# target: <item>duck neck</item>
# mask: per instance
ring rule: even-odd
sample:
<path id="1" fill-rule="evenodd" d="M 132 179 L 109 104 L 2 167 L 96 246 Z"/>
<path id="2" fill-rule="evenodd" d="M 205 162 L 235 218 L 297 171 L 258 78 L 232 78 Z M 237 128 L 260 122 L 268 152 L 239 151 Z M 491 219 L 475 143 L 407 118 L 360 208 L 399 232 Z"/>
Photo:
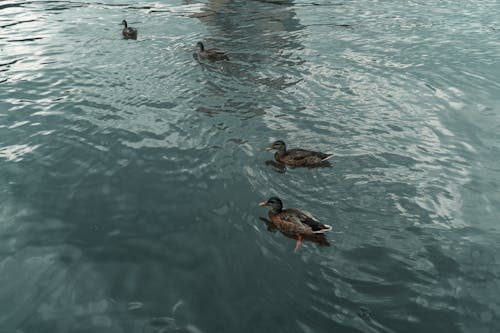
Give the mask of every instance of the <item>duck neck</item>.
<path id="1" fill-rule="evenodd" d="M 276 155 L 281 156 L 287 155 L 286 154 L 286 147 L 283 146 L 281 147 L 277 150 Z"/>
<path id="2" fill-rule="evenodd" d="M 286 149 L 287 151 L 285 143 L 283 141 L 282 146 L 281 144 L 278 150 L 278 151 L 281 155 L 285 155 L 286 153 Z"/>
<path id="3" fill-rule="evenodd" d="M 272 208 L 271 212 L 274 214 L 278 214 L 282 212 L 282 205 L 275 205 L 277 206 L 272 206 Z"/>

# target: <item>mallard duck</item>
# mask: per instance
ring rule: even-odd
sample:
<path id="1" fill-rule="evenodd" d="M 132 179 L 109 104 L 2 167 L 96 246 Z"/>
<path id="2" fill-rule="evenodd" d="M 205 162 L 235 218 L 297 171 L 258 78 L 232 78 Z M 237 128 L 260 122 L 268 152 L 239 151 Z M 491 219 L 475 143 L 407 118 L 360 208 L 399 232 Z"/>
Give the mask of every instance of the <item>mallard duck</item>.
<path id="1" fill-rule="evenodd" d="M 208 59 L 213 61 L 228 60 L 229 62 L 229 57 L 228 57 L 226 52 L 219 50 L 214 48 L 205 50 L 204 45 L 202 42 L 197 42 L 197 46 L 201 49 L 198 53 L 199 57 L 202 58 Z"/>
<path id="2" fill-rule="evenodd" d="M 277 197 L 270 197 L 267 201 L 259 203 L 259 206 L 270 206 L 272 209 L 268 212 L 269 218 L 276 228 L 283 232 L 284 234 L 297 236 L 297 242 L 295 248 L 295 252 L 299 249 L 303 236 L 310 236 L 316 234 L 323 234 L 333 229 L 331 226 L 323 224 L 316 219 L 311 213 L 294 208 L 283 209 L 282 201 Z"/>
<path id="3" fill-rule="evenodd" d="M 137 30 L 134 28 L 130 27 L 129 28 L 126 20 L 123 20 L 121 24 L 119 24 L 124 26 L 124 27 L 122 31 L 123 37 L 126 39 L 137 39 Z"/>
<path id="4" fill-rule="evenodd" d="M 328 164 L 327 160 L 334 155 L 331 153 L 325 153 L 302 149 L 293 149 L 287 150 L 286 145 L 284 141 L 278 140 L 273 143 L 270 147 L 266 148 L 266 150 L 277 150 L 274 156 L 275 160 L 283 164 L 293 166 L 312 167 L 321 166 L 326 163 Z"/>

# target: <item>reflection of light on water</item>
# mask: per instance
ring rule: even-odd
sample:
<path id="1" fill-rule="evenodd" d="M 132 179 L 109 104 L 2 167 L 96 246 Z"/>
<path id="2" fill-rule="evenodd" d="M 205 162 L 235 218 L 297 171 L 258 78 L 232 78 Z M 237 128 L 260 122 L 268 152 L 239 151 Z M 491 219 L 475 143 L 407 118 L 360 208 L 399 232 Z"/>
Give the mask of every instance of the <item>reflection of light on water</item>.
<path id="1" fill-rule="evenodd" d="M 177 6 L 155 2 L 148 5 L 148 13 L 155 12 L 167 12 L 185 14 L 185 13 L 190 14 L 194 14 L 198 13 L 205 7 L 205 3 L 190 3 Z"/>
<path id="2" fill-rule="evenodd" d="M 9 13 L 2 12 L 6 22 L 14 25 L 10 28 L 22 32 L 22 36 L 17 33 L 13 34 L 7 30 L 3 36 L 8 43 L 8 47 L 3 48 L 5 59 L 18 59 L 9 66 L 10 74 L 10 80 L 17 81 L 28 77 L 35 78 L 29 74 L 38 71 L 44 67 L 46 58 L 40 56 L 46 52 L 46 45 L 41 40 L 51 36 L 52 31 L 47 26 L 44 21 L 44 14 L 38 13 L 34 10 L 23 7 Z M 23 22 L 22 26 L 18 26 L 18 22 Z"/>
<path id="3" fill-rule="evenodd" d="M 20 145 L 13 145 L 0 148 L 0 158 L 4 158 L 10 161 L 18 161 L 22 160 L 22 156 L 28 153 L 33 152 L 37 147 L 38 149 L 38 145 L 33 146 L 29 146 L 24 144 Z"/>
<path id="4" fill-rule="evenodd" d="M 364 54 L 360 52 L 356 52 L 352 50 L 347 50 L 342 53 L 344 58 L 358 63 L 364 66 L 370 67 L 375 65 L 385 67 L 385 68 L 389 67 L 402 68 L 400 69 L 408 68 L 412 66 L 412 64 L 399 63 L 394 60 L 390 60 L 382 57 L 378 58 L 371 54 Z"/>

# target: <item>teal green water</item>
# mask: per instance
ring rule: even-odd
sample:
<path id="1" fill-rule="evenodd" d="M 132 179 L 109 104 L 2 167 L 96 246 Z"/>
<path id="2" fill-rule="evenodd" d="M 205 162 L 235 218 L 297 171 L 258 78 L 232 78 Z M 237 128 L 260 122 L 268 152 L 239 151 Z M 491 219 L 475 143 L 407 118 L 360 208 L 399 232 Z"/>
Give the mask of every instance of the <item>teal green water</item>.
<path id="1" fill-rule="evenodd" d="M 6 1 L 0 1 L 0 332 L 452 332 L 498 332 L 500 328 L 500 79 L 500 7 L 497 1 L 204 1 L 168 1 L 129 3 L 117 1 Z M 276 194 L 289 206 L 307 209 L 334 228 L 326 248 L 307 241 L 296 254 L 293 240 L 268 231 L 260 219 L 267 211 L 256 204 Z M 335 152 L 331 168 L 276 170 L 264 163 L 273 156 L 263 148 L 280 138 L 292 146 Z M 228 51 L 232 61 L 218 64 L 199 63 L 192 58 L 198 40 Z M 139 31 L 138 41 L 122 40 L 119 24 L 123 18 Z"/>

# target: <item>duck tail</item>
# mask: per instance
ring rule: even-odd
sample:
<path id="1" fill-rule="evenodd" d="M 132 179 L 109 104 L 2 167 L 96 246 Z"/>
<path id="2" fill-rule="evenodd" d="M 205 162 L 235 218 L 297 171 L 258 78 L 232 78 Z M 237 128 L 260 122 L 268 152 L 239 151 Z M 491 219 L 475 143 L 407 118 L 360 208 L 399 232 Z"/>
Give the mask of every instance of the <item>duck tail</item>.
<path id="1" fill-rule="evenodd" d="M 324 228 L 316 231 L 313 231 L 313 233 L 318 234 L 323 234 L 327 232 L 332 230 L 333 228 L 329 225 L 324 225 Z"/>
<path id="2" fill-rule="evenodd" d="M 321 160 L 324 161 L 325 161 L 333 157 L 334 154 L 330 152 L 324 154 L 327 155 L 326 157 Z"/>

